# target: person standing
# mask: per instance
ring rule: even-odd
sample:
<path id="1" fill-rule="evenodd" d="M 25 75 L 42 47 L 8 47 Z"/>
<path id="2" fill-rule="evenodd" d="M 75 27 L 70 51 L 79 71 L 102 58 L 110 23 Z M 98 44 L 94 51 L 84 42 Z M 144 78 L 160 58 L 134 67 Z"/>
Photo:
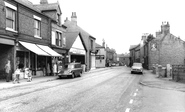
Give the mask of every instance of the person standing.
<path id="1" fill-rule="evenodd" d="M 6 78 L 6 82 L 9 82 L 10 80 L 10 75 L 11 67 L 10 60 L 8 59 L 6 64 L 5 67 L 5 72 Z"/>
<path id="2" fill-rule="evenodd" d="M 47 67 L 47 74 L 49 77 L 51 72 L 50 68 L 50 64 L 48 62 Z"/>
<path id="3" fill-rule="evenodd" d="M 55 77 L 57 74 L 57 65 L 58 64 L 54 63 L 53 68 L 53 73 Z"/>

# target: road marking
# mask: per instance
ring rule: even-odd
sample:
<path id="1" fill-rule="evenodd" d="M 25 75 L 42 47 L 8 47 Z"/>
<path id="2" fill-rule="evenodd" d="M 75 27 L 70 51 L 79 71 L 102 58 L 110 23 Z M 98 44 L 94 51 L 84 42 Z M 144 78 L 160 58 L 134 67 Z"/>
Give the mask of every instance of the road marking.
<path id="1" fill-rule="evenodd" d="M 136 93 L 135 92 L 133 96 L 136 96 L 138 94 Z"/>
<path id="2" fill-rule="evenodd" d="M 127 108 L 125 112 L 130 112 L 130 108 Z"/>
<path id="3" fill-rule="evenodd" d="M 132 104 L 133 103 L 133 99 L 131 99 L 129 103 Z"/>

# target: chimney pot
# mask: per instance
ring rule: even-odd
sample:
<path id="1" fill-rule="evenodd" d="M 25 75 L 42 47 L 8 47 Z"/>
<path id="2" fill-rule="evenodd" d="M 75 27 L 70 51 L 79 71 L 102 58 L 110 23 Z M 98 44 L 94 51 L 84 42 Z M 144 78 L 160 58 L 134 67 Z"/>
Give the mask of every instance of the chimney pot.
<path id="1" fill-rule="evenodd" d="M 48 4 L 48 0 L 40 0 L 40 4 Z"/>

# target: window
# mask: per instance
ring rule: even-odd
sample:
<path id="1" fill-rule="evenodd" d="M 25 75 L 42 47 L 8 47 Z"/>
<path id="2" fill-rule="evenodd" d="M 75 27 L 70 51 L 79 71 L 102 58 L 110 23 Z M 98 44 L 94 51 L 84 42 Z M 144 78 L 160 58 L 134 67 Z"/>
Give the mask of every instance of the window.
<path id="1" fill-rule="evenodd" d="M 35 36 L 39 36 L 40 38 L 40 21 L 36 19 L 34 21 L 34 32 Z"/>
<path id="2" fill-rule="evenodd" d="M 52 31 L 52 45 L 56 45 L 56 40 L 55 31 Z"/>
<path id="3" fill-rule="evenodd" d="M 56 45 L 60 47 L 62 46 L 62 33 L 58 32 L 56 32 Z"/>
<path id="4" fill-rule="evenodd" d="M 62 47 L 66 47 L 66 37 L 61 38 L 63 39 L 62 43 Z"/>
<path id="5" fill-rule="evenodd" d="M 93 50 L 93 40 L 91 40 L 91 50 Z"/>
<path id="6" fill-rule="evenodd" d="M 17 32 L 16 29 L 17 31 L 16 26 L 16 13 L 17 7 L 16 7 L 13 5 L 6 2 L 5 1 L 6 11 L 6 30 L 8 30 L 12 31 Z"/>
<path id="7" fill-rule="evenodd" d="M 41 18 L 40 18 L 36 16 L 34 16 L 34 36 L 38 38 L 41 38 Z"/>
<path id="8" fill-rule="evenodd" d="M 60 23 L 60 14 L 57 14 L 57 19 L 59 25 Z"/>

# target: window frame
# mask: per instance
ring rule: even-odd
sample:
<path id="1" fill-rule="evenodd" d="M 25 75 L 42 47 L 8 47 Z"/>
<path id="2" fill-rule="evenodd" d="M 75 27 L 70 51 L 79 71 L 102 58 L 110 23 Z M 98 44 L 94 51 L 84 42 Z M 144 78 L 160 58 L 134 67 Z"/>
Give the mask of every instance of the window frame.
<path id="1" fill-rule="evenodd" d="M 33 15 L 34 21 L 34 37 L 37 38 L 42 39 L 41 34 L 41 21 L 42 19 L 40 17 Z M 37 24 L 37 25 L 36 26 L 36 24 Z"/>
<path id="2" fill-rule="evenodd" d="M 17 7 L 9 3 L 4 1 L 5 5 L 5 10 L 6 14 L 5 18 L 6 16 L 6 30 L 11 31 L 17 33 L 18 32 L 17 29 Z M 11 25 L 12 23 L 12 27 L 8 27 L 7 22 L 8 20 L 12 22 Z M 11 11 L 9 13 L 11 13 L 11 17 L 10 15 L 8 18 L 8 11 Z"/>
<path id="3" fill-rule="evenodd" d="M 63 33 L 60 31 L 56 31 L 56 39 L 55 43 L 56 41 L 56 46 L 61 47 L 63 47 Z"/>

